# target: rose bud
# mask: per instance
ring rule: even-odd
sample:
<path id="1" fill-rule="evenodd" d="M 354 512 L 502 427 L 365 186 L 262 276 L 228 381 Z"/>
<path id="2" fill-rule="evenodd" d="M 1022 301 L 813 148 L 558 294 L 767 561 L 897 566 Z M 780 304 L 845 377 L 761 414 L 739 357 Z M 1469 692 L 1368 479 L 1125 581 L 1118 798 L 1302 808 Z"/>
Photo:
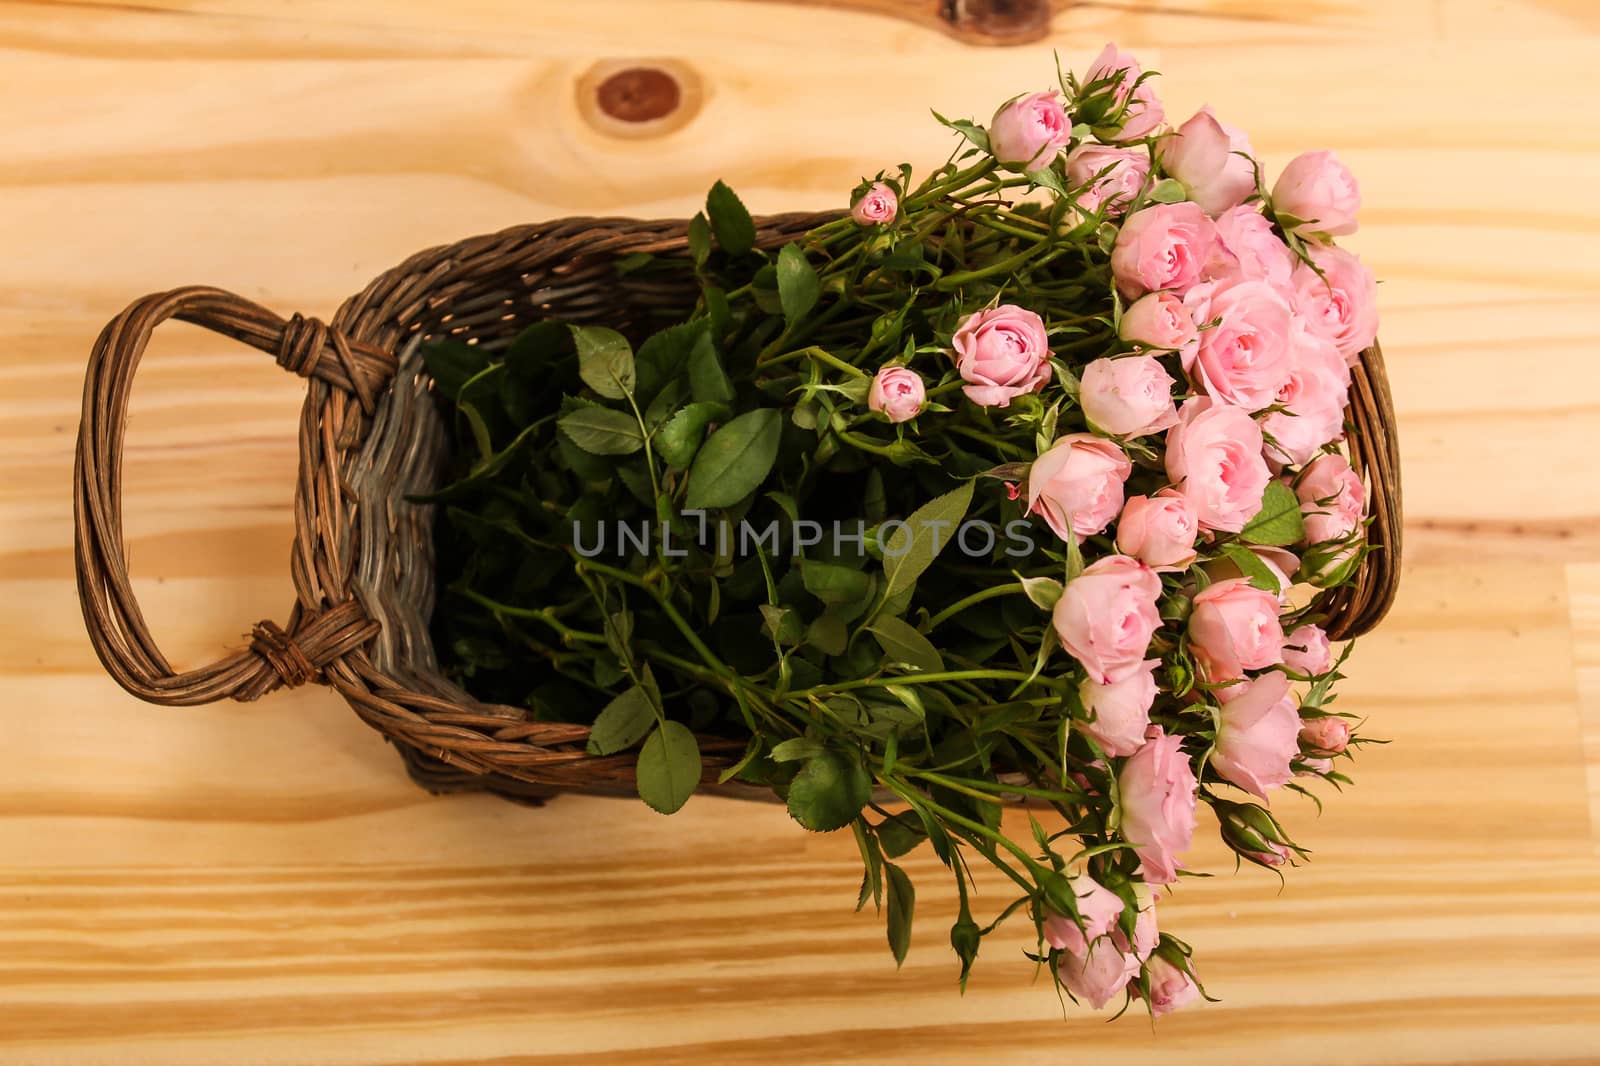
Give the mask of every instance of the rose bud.
<path id="1" fill-rule="evenodd" d="M 1091 718 L 1081 724 L 1082 730 L 1094 739 L 1104 753 L 1111 756 L 1129 756 L 1142 747 L 1149 724 L 1149 713 L 1158 691 L 1153 671 L 1161 663 L 1157 658 L 1145 661 L 1138 670 L 1119 681 L 1103 684 L 1087 678 L 1079 686 L 1079 696 Z"/>
<path id="2" fill-rule="evenodd" d="M 1311 332 L 1297 316 L 1291 335 L 1289 375 L 1277 394 L 1275 403 L 1286 410 L 1272 412 L 1261 421 L 1264 434 L 1271 438 L 1267 445 L 1268 457 L 1274 461 L 1299 466 L 1311 462 L 1324 446 L 1342 437 L 1351 378 L 1349 366 L 1331 342 Z"/>
<path id="3" fill-rule="evenodd" d="M 1199 988 L 1190 974 L 1156 954 L 1146 963 L 1145 972 L 1149 991 L 1148 1002 L 1152 1017 L 1160 1017 L 1186 1006 L 1200 998 Z"/>
<path id="4" fill-rule="evenodd" d="M 1304 319 L 1308 330 L 1332 342 L 1349 365 L 1354 365 L 1362 351 L 1371 346 L 1376 336 L 1378 325 L 1376 282 L 1372 273 L 1356 256 L 1340 248 L 1311 245 L 1307 249 L 1317 269 L 1300 262 L 1291 275 L 1291 303 L 1297 315 Z"/>
<path id="5" fill-rule="evenodd" d="M 1193 507 L 1187 498 L 1173 490 L 1165 489 L 1154 497 L 1136 496 L 1128 499 L 1118 520 L 1116 544 L 1119 552 L 1136 558 L 1158 572 L 1181 572 L 1193 563 L 1197 554 L 1195 545 L 1199 529 Z"/>
<path id="6" fill-rule="evenodd" d="M 898 214 L 898 199 L 895 190 L 887 183 L 879 181 L 873 183 L 852 205 L 851 216 L 855 222 L 863 226 L 882 225 L 892 222 Z"/>
<path id="7" fill-rule="evenodd" d="M 1108 216 L 1119 214 L 1140 193 L 1148 179 L 1151 165 L 1148 152 L 1137 149 L 1126 149 L 1085 142 L 1068 153 L 1064 165 L 1068 186 L 1075 191 L 1074 203 L 1083 214 L 1094 214 L 1103 208 Z"/>
<path id="8" fill-rule="evenodd" d="M 1175 382 L 1156 357 L 1150 356 L 1131 356 L 1118 358 L 1102 358 L 1089 363 L 1082 373 L 1080 384 L 1080 404 L 1092 429 L 1119 437 L 1133 438 L 1165 431 L 1177 422 L 1177 410 L 1172 398 Z"/>
<path id="9" fill-rule="evenodd" d="M 957 370 L 966 382 L 963 391 L 972 402 L 987 407 L 1008 407 L 1012 398 L 1041 390 L 1051 377 L 1048 340 L 1043 321 L 1036 313 L 1014 305 L 1002 305 L 968 315 L 959 325 L 952 338 Z"/>
<path id="10" fill-rule="evenodd" d="M 1285 637 L 1283 657 L 1284 665 L 1301 674 L 1311 677 L 1319 676 L 1331 669 L 1332 659 L 1331 643 L 1324 630 L 1313 624 L 1306 624 L 1298 627 Z"/>
<path id="11" fill-rule="evenodd" d="M 1110 937 L 1103 937 L 1090 944 L 1086 952 L 1080 955 L 1064 950 L 1057 956 L 1056 975 L 1061 984 L 1075 997 L 1083 999 L 1096 1009 L 1104 1007 L 1139 974 L 1140 964 L 1137 958 L 1120 950 Z"/>
<path id="12" fill-rule="evenodd" d="M 988 131 L 991 153 L 997 161 L 1011 169 L 1024 172 L 1048 166 L 1055 156 L 1071 139 L 1071 121 L 1067 116 L 1056 91 L 1047 91 L 1020 96 L 1002 105 L 991 120 Z"/>
<path id="13" fill-rule="evenodd" d="M 1265 442 L 1258 424 L 1245 411 L 1198 396 L 1185 402 L 1179 412 L 1179 423 L 1167 433 L 1165 465 L 1168 477 L 1192 504 L 1201 529 L 1237 533 L 1260 511 L 1264 492 L 1272 476 L 1261 453 Z"/>
<path id="14" fill-rule="evenodd" d="M 1279 617 L 1279 603 L 1276 596 L 1254 586 L 1245 578 L 1214 582 L 1195 596 L 1188 627 L 1190 649 L 1207 680 L 1216 683 L 1238 679 L 1246 671 L 1266 668 L 1282 662 L 1284 638 Z"/>
<path id="15" fill-rule="evenodd" d="M 1177 879 L 1177 854 L 1190 848 L 1196 823 L 1197 780 L 1182 749 L 1182 735 L 1167 736 L 1160 725 L 1151 725 L 1145 745 L 1125 761 L 1117 778 L 1121 804 L 1123 838 L 1135 848 L 1144 882 L 1154 885 L 1172 883 Z"/>
<path id="16" fill-rule="evenodd" d="M 1070 890 L 1075 897 L 1077 918 L 1053 912 L 1047 913 L 1043 925 L 1044 939 L 1051 947 L 1081 955 L 1085 954 L 1090 944 L 1111 932 L 1125 907 L 1120 897 L 1085 874 L 1074 878 L 1068 878 Z"/>
<path id="17" fill-rule="evenodd" d="M 1363 484 L 1344 457 L 1336 454 L 1325 454 L 1307 466 L 1293 487 L 1301 504 L 1307 544 L 1345 540 L 1359 527 L 1364 517 L 1366 494 Z"/>
<path id="18" fill-rule="evenodd" d="M 906 422 L 919 414 L 925 402 L 925 387 L 922 378 L 915 372 L 903 366 L 886 366 L 881 368 L 874 377 L 868 392 L 867 401 L 870 410 L 881 414 L 892 423 Z"/>
<path id="19" fill-rule="evenodd" d="M 1211 284 L 1192 290 L 1186 303 L 1195 322 L 1217 322 L 1200 333 L 1199 344 L 1184 356 L 1184 369 L 1203 392 L 1219 402 L 1254 412 L 1273 405 L 1292 370 L 1293 313 L 1288 300 L 1267 282 L 1244 280 Z"/>
<path id="20" fill-rule="evenodd" d="M 1299 261 L 1284 241 L 1273 232 L 1272 225 L 1256 205 L 1241 205 L 1223 213 L 1216 218 L 1216 228 L 1219 239 L 1235 262 L 1238 278 L 1269 282 L 1282 291 L 1289 288 L 1291 276 Z"/>
<path id="21" fill-rule="evenodd" d="M 1358 183 L 1352 173 L 1329 151 L 1314 151 L 1301 154 L 1291 161 L 1280 175 L 1272 191 L 1273 210 L 1280 216 L 1288 215 L 1297 221 L 1292 228 L 1302 236 L 1323 238 L 1354 233 L 1357 229 L 1357 215 L 1361 201 Z"/>
<path id="22" fill-rule="evenodd" d="M 1302 720 L 1299 732 L 1299 740 L 1306 750 L 1321 756 L 1337 755 L 1345 751 L 1352 735 L 1351 727 L 1346 719 L 1336 714 Z"/>
<path id="23" fill-rule="evenodd" d="M 1103 531 L 1117 515 L 1123 505 L 1124 483 L 1132 470 L 1132 462 L 1118 445 L 1092 434 L 1079 433 L 1062 436 L 1034 461 L 1028 475 L 1028 512 L 1040 514 L 1056 534 L 1064 540 L 1097 534 Z"/>
<path id="24" fill-rule="evenodd" d="M 1255 678 L 1216 690 L 1221 706 L 1220 720 L 1210 761 L 1217 773 L 1228 781 L 1265 800 L 1267 791 L 1283 786 L 1292 777 L 1291 763 L 1299 755 L 1298 736 L 1300 722 L 1297 705 L 1285 674 L 1275 670 Z"/>
<path id="25" fill-rule="evenodd" d="M 1244 131 L 1218 122 L 1208 106 L 1203 108 L 1174 132 L 1158 141 L 1159 162 L 1169 175 L 1183 185 L 1188 197 L 1214 217 L 1239 205 L 1256 191 L 1256 170 L 1250 155 L 1253 150 Z"/>
<path id="26" fill-rule="evenodd" d="M 1290 860 L 1292 843 L 1267 809 L 1253 804 L 1214 799 L 1213 804 L 1224 842 L 1242 858 L 1268 868 L 1275 868 Z"/>
<path id="27" fill-rule="evenodd" d="M 1164 109 L 1149 79 L 1140 80 L 1144 71 L 1131 54 L 1122 51 L 1113 43 L 1108 43 L 1086 73 L 1085 85 L 1106 81 L 1109 87 L 1091 109 L 1096 114 L 1086 116 L 1102 140 L 1122 142 L 1138 140 L 1152 134 L 1165 120 Z"/>
<path id="28" fill-rule="evenodd" d="M 1217 235 L 1215 224 L 1198 205 L 1187 201 L 1173 204 L 1155 204 L 1135 212 L 1126 219 L 1118 233 L 1111 259 L 1113 273 L 1123 295 L 1132 299 L 1151 291 L 1170 290 L 1181 295 L 1225 266 L 1228 256 Z"/>
<path id="29" fill-rule="evenodd" d="M 1127 556 L 1112 555 L 1090 564 L 1064 588 L 1052 611 L 1052 622 L 1065 650 L 1083 665 L 1090 679 L 1102 685 L 1125 680 L 1143 668 L 1151 637 L 1162 624 L 1156 603 L 1161 593 L 1161 581 L 1153 571 Z"/>
<path id="30" fill-rule="evenodd" d="M 1188 348 L 1198 340 L 1198 330 L 1181 298 L 1170 292 L 1151 292 L 1133 302 L 1123 313 L 1118 325 L 1119 337 L 1127 342 L 1151 349 L 1181 351 Z"/>

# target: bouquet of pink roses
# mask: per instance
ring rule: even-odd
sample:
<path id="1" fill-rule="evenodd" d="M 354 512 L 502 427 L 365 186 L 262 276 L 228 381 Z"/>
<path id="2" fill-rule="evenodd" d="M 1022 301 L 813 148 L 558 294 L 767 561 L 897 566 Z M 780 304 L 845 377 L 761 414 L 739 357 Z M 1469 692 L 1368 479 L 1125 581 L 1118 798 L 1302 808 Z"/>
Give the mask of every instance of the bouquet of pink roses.
<path id="1" fill-rule="evenodd" d="M 939 118 L 963 138 L 949 161 L 916 183 L 909 165 L 861 183 L 849 214 L 769 253 L 736 195 L 720 182 L 688 230 L 688 256 L 631 256 L 622 270 L 694 278 L 701 297 L 692 316 L 639 337 L 596 326 L 539 325 L 502 350 L 438 342 L 425 359 L 457 428 L 456 481 L 437 494 L 441 600 L 433 631 L 447 669 L 478 698 L 586 726 L 593 756 L 636 752 L 639 795 L 664 813 L 681 808 L 702 779 L 706 737 L 744 750 L 723 776 L 770 786 L 809 830 L 852 829 L 865 864 L 860 900 L 887 903 L 890 947 L 904 957 L 916 893 L 896 859 L 926 842 L 951 873 L 962 905 L 950 937 L 966 978 L 983 938 L 1008 916 L 1032 920 L 1039 961 L 1092 1006 L 1140 998 L 1158 1016 L 1200 995 L 1189 946 L 1158 927 L 1157 903 L 1179 880 L 1203 804 L 1241 859 L 1275 870 L 1304 855 L 1267 806 L 1275 791 L 1348 780 L 1335 768 L 1357 745 L 1352 719 L 1331 709 L 1339 663 L 1323 627 L 1331 596 L 1356 583 L 1369 553 L 1365 485 L 1342 452 L 1353 367 L 1374 341 L 1378 313 L 1372 273 L 1333 240 L 1356 231 L 1357 182 L 1329 151 L 1300 155 L 1269 185 L 1243 132 L 1205 110 L 1169 128 L 1149 73 L 1110 45 L 1082 77 L 1004 103 L 987 126 Z M 973 919 L 968 854 L 983 855 L 1019 890 L 990 925 Z M 1021 841 L 1004 832 L 1001 806 L 1021 800 L 1054 816 Z"/>

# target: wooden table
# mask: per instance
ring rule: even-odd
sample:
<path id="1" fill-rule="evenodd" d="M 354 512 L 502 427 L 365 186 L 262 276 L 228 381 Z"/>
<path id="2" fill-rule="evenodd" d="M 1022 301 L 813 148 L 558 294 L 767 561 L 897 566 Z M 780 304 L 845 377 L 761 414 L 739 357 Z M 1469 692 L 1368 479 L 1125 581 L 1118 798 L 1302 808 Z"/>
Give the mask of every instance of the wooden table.
<path id="1" fill-rule="evenodd" d="M 1600 353 L 1597 348 L 1600 11 L 1587 0 L 1340 1 L 1208 0 L 1066 5 L 1046 45 L 986 50 L 874 14 L 717 0 L 605 2 L 167 0 L 0 3 L 0 744 L 0 1062 L 19 1064 L 902 1062 L 1182 1062 L 1391 1063 L 1600 1061 Z M 895 971 L 877 918 L 850 910 L 859 871 L 849 837 L 804 835 L 778 808 L 699 799 L 668 821 L 631 802 L 565 798 L 543 810 L 423 795 L 337 697 L 312 687 L 249 704 L 174 711 L 137 704 L 105 678 L 85 641 L 73 590 L 69 485 L 82 362 L 96 330 L 136 294 L 193 281 L 224 285 L 276 309 L 321 314 L 414 249 L 522 221 L 584 213 L 685 214 L 721 175 L 758 210 L 836 207 L 861 172 L 946 150 L 926 108 L 983 118 L 999 99 L 1050 80 L 1050 45 L 1079 68 L 1111 37 L 1164 71 L 1167 105 L 1179 118 L 1203 102 L 1247 128 L 1270 169 L 1304 148 L 1336 146 L 1362 177 L 1367 205 L 1354 246 L 1383 277 L 1383 331 L 1403 427 L 1410 555 L 1401 603 L 1355 659 L 1345 702 L 1394 743 L 1362 755 L 1354 787 L 1318 818 L 1304 804 L 1280 803 L 1315 859 L 1286 880 L 1232 866 L 1208 837 L 1196 857 L 1222 876 L 1184 885 L 1162 919 L 1196 946 L 1218 1003 L 1150 1025 L 1060 1009 L 1045 980 L 1030 986 L 1021 930 L 989 942 L 963 999 L 943 933 L 954 905 L 926 855 L 917 936 L 904 970 Z M 179 662 L 198 662 L 291 602 L 286 566 L 299 383 L 247 350 L 177 327 L 161 335 L 136 390 L 127 465 L 129 550 L 153 627 Z M 609 61 L 672 55 L 689 112 L 639 131 L 580 106 Z"/>

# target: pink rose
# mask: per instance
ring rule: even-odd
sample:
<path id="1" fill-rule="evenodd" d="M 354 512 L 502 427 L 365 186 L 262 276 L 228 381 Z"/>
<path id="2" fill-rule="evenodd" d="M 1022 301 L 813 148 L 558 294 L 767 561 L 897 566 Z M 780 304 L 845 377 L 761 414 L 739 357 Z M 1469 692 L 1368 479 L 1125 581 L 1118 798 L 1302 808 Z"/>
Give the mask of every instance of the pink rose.
<path id="1" fill-rule="evenodd" d="M 1262 420 L 1263 431 L 1268 437 L 1267 454 L 1274 461 L 1299 466 L 1310 462 L 1325 445 L 1342 437 L 1351 378 L 1349 366 L 1331 342 L 1313 333 L 1297 317 L 1292 336 L 1289 375 L 1276 395 L 1276 404 L 1287 410 L 1275 411 Z"/>
<path id="2" fill-rule="evenodd" d="M 1359 526 L 1364 516 L 1366 497 L 1364 486 L 1345 458 L 1337 454 L 1324 454 L 1306 467 L 1294 487 L 1301 506 L 1308 544 L 1345 539 Z"/>
<path id="3" fill-rule="evenodd" d="M 1274 868 L 1282 866 L 1289 860 L 1291 853 L 1287 847 L 1271 841 L 1265 841 L 1266 851 L 1244 851 L 1238 852 L 1242 857 L 1268 868 Z"/>
<path id="4" fill-rule="evenodd" d="M 1118 358 L 1101 358 L 1090 363 L 1081 374 L 1080 404 L 1092 428 L 1115 436 L 1133 438 L 1160 432 L 1177 423 L 1177 411 L 1171 395 L 1175 382 L 1155 356 L 1131 356 Z"/>
<path id="5" fill-rule="evenodd" d="M 1017 97 L 1002 105 L 994 116 L 988 129 L 991 152 L 995 159 L 1009 168 L 1023 172 L 1048 166 L 1054 157 L 1071 139 L 1071 123 L 1059 99 L 1059 93 L 1052 90 Z"/>
<path id="6" fill-rule="evenodd" d="M 1287 300 L 1267 282 L 1246 280 L 1206 284 L 1191 290 L 1185 301 L 1195 322 L 1218 322 L 1202 332 L 1193 356 L 1185 359 L 1185 369 L 1198 387 L 1215 400 L 1254 412 L 1272 405 L 1289 376 L 1293 361 L 1290 344 L 1293 313 Z"/>
<path id="7" fill-rule="evenodd" d="M 1150 292 L 1135 301 L 1123 312 L 1118 325 L 1118 332 L 1121 339 L 1143 347 L 1160 350 L 1185 351 L 1198 340 L 1198 330 L 1182 299 L 1173 292 Z"/>
<path id="8" fill-rule="evenodd" d="M 1271 223 L 1255 205 L 1241 205 L 1219 215 L 1216 220 L 1217 233 L 1222 244 L 1237 262 L 1238 276 L 1245 279 L 1267 281 L 1280 290 L 1287 290 L 1298 259 L 1283 240 L 1273 232 Z"/>
<path id="9" fill-rule="evenodd" d="M 1244 130 L 1219 122 L 1207 105 L 1175 131 L 1158 141 L 1159 161 L 1168 174 L 1182 184 L 1189 197 L 1213 217 L 1239 205 L 1257 190 L 1255 166 L 1250 156 L 1253 151 Z"/>
<path id="10" fill-rule="evenodd" d="M 1064 648 L 1084 666 L 1090 679 L 1104 685 L 1127 679 L 1142 668 L 1152 635 L 1162 624 L 1156 604 L 1161 592 L 1161 581 L 1153 571 L 1127 556 L 1113 555 L 1102 558 L 1084 569 L 1064 590 L 1053 610 L 1052 622 Z"/>
<path id="11" fill-rule="evenodd" d="M 898 212 L 898 199 L 894 189 L 885 182 L 880 181 L 872 184 L 852 205 L 851 214 L 854 221 L 863 226 L 886 224 L 894 220 Z"/>
<path id="12" fill-rule="evenodd" d="M 1194 1002 L 1200 998 L 1200 991 L 1193 979 L 1183 970 L 1173 965 L 1160 956 L 1155 956 L 1146 964 L 1149 992 L 1148 1003 L 1152 1017 L 1161 1017 Z"/>
<path id="13" fill-rule="evenodd" d="M 1007 407 L 1014 397 L 1041 390 L 1050 379 L 1048 338 L 1042 319 L 1034 312 L 1014 305 L 1004 304 L 966 316 L 952 338 L 957 370 L 968 384 L 962 389 L 968 398 L 981 406 Z"/>
<path id="14" fill-rule="evenodd" d="M 1327 758 L 1302 758 L 1301 763 L 1301 768 L 1295 771 L 1295 776 L 1321 776 L 1332 772 L 1332 760 Z"/>
<path id="15" fill-rule="evenodd" d="M 1197 556 L 1195 545 L 1199 529 L 1193 505 L 1185 496 L 1169 488 L 1152 497 L 1135 495 L 1127 500 L 1117 524 L 1116 546 L 1119 552 L 1137 558 L 1157 572 L 1179 572 L 1188 568 Z"/>
<path id="16" fill-rule="evenodd" d="M 1374 277 L 1355 255 L 1336 247 L 1308 246 L 1309 253 L 1322 275 L 1303 262 L 1297 265 L 1292 276 L 1291 302 L 1297 314 L 1304 318 L 1309 331 L 1332 342 L 1349 364 L 1354 365 L 1361 352 L 1372 345 L 1378 329 L 1377 289 Z"/>
<path id="17" fill-rule="evenodd" d="M 886 366 L 881 368 L 874 377 L 868 392 L 867 401 L 870 410 L 884 415 L 890 422 L 897 423 L 908 421 L 919 414 L 925 401 L 925 387 L 922 378 L 915 372 L 903 366 Z"/>
<path id="18" fill-rule="evenodd" d="M 1180 295 L 1227 265 L 1227 253 L 1220 243 L 1214 223 L 1197 204 L 1185 201 L 1173 204 L 1155 204 L 1135 212 L 1125 220 L 1118 234 L 1111 258 L 1113 273 L 1123 294 L 1131 299 L 1152 291 L 1171 290 Z"/>
<path id="19" fill-rule="evenodd" d="M 1313 624 L 1303 624 L 1285 637 L 1283 660 L 1284 665 L 1301 674 L 1313 677 L 1326 673 L 1332 665 L 1332 650 L 1328 636 L 1322 628 Z"/>
<path id="20" fill-rule="evenodd" d="M 1081 725 L 1107 755 L 1120 757 L 1131 755 L 1143 745 L 1149 723 L 1149 711 L 1159 690 L 1153 672 L 1160 664 L 1160 659 L 1150 659 L 1142 663 L 1140 668 L 1120 681 L 1103 684 L 1087 678 L 1080 684 L 1079 696 L 1092 718 Z"/>
<path id="21" fill-rule="evenodd" d="M 1096 1009 L 1104 1007 L 1139 974 L 1140 960 L 1121 951 L 1110 938 L 1103 937 L 1091 943 L 1084 954 L 1064 952 L 1057 956 L 1056 971 L 1058 980 L 1073 996 L 1085 1000 Z"/>
<path id="22" fill-rule="evenodd" d="M 1149 884 L 1167 884 L 1177 880 L 1176 853 L 1189 849 L 1196 824 L 1197 780 L 1182 749 L 1182 736 L 1167 736 L 1159 725 L 1150 726 L 1145 744 L 1125 762 L 1118 776 L 1123 838 L 1135 848 L 1143 878 Z"/>
<path id="23" fill-rule="evenodd" d="M 1165 119 L 1164 109 L 1149 79 L 1140 82 L 1143 70 L 1131 54 L 1124 52 L 1109 42 L 1088 70 L 1084 84 L 1118 78 L 1110 93 L 1117 108 L 1104 124 L 1097 126 L 1096 132 L 1103 140 L 1124 142 L 1141 139 L 1153 133 Z"/>
<path id="24" fill-rule="evenodd" d="M 1083 956 L 1091 943 L 1112 932 L 1124 908 L 1123 899 L 1085 874 L 1068 880 L 1074 895 L 1082 923 L 1081 927 L 1072 917 L 1051 913 L 1047 914 L 1043 923 L 1043 937 L 1051 947 Z"/>
<path id="25" fill-rule="evenodd" d="M 1352 173 L 1328 150 L 1303 153 L 1292 160 L 1281 173 L 1272 191 L 1272 207 L 1279 216 L 1289 215 L 1300 221 L 1292 228 L 1305 237 L 1330 237 L 1354 233 L 1357 229 L 1357 215 L 1361 201 L 1358 183 Z"/>
<path id="26" fill-rule="evenodd" d="M 1259 426 L 1245 411 L 1198 396 L 1186 402 L 1180 410 L 1180 422 L 1168 432 L 1165 462 L 1169 478 L 1191 503 L 1201 529 L 1238 533 L 1259 511 L 1267 483 L 1272 478 L 1260 451 L 1264 441 Z"/>
<path id="27" fill-rule="evenodd" d="M 1323 756 L 1337 755 L 1345 751 L 1351 738 L 1352 731 L 1347 719 L 1332 715 L 1302 720 L 1298 735 L 1300 740 L 1307 749 Z"/>
<path id="28" fill-rule="evenodd" d="M 1124 496 L 1123 485 L 1132 470 L 1131 460 L 1117 445 L 1093 434 L 1079 433 L 1059 437 L 1031 466 L 1028 477 L 1028 511 L 1040 514 L 1055 533 L 1064 540 L 1074 535 L 1081 537 L 1101 533 L 1122 508 Z"/>
<path id="29" fill-rule="evenodd" d="M 1148 179 L 1151 165 L 1148 153 L 1137 149 L 1116 148 L 1086 141 L 1069 152 L 1064 162 L 1068 186 L 1075 191 L 1075 202 L 1080 211 L 1086 214 L 1094 214 L 1104 207 L 1107 215 L 1120 214 L 1123 208 L 1139 194 Z"/>
<path id="30" fill-rule="evenodd" d="M 1297 704 L 1289 688 L 1289 678 L 1279 670 L 1216 690 L 1222 708 L 1210 763 L 1223 778 L 1265 800 L 1267 791 L 1279 787 L 1292 778 L 1291 763 L 1299 753 L 1298 738 L 1300 723 Z"/>
<path id="31" fill-rule="evenodd" d="M 1207 680 L 1214 683 L 1238 679 L 1247 670 L 1259 670 L 1282 662 L 1284 635 L 1280 624 L 1278 596 L 1253 586 L 1244 577 L 1213 583 L 1195 596 L 1188 624 L 1189 646 Z"/>

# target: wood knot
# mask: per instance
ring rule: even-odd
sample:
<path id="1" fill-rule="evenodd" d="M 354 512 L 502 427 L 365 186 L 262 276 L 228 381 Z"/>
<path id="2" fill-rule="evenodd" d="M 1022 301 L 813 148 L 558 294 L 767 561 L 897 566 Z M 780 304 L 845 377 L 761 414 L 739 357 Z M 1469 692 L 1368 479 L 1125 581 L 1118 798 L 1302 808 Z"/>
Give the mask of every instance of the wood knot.
<path id="1" fill-rule="evenodd" d="M 614 137 L 631 139 L 660 136 L 682 128 L 698 113 L 701 98 L 700 79 L 693 69 L 681 61 L 665 59 L 615 59 L 598 62 L 578 80 L 577 101 L 580 113 L 596 130 Z"/>
<path id="2" fill-rule="evenodd" d="M 617 71 L 604 79 L 596 89 L 596 100 L 601 111 L 621 121 L 635 123 L 661 119 L 676 110 L 681 103 L 682 93 L 677 81 L 666 71 L 652 67 L 636 66 Z"/>

